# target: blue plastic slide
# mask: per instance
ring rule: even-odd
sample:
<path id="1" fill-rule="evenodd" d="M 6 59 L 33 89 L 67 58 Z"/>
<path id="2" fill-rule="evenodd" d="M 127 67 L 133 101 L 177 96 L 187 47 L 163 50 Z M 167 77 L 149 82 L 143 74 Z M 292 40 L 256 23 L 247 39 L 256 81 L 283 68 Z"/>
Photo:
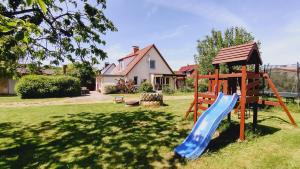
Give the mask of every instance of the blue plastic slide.
<path id="1" fill-rule="evenodd" d="M 183 142 L 183 143 L 175 148 L 175 152 L 182 157 L 189 159 L 195 159 L 199 157 L 203 152 L 212 138 L 212 136 L 220 123 L 226 116 L 226 115 L 230 113 L 234 107 L 238 99 L 239 98 L 237 94 L 229 95 L 224 95 L 223 93 L 219 93 L 217 98 L 215 102 L 204 112 L 202 114 L 194 126 L 191 132 L 188 136 Z"/>

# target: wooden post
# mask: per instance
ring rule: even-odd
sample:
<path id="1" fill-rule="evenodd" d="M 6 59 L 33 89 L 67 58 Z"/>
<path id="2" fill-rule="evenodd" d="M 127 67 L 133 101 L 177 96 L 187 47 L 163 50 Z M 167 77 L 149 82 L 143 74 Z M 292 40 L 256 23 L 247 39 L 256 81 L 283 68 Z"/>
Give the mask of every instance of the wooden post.
<path id="1" fill-rule="evenodd" d="M 274 93 L 278 100 L 280 105 L 281 105 L 284 110 L 289 118 L 291 122 L 294 126 L 298 126 L 297 125 L 291 114 L 284 103 L 274 84 L 270 78 L 268 74 L 264 74 L 264 79 L 265 77 L 270 87 Z"/>
<path id="2" fill-rule="evenodd" d="M 241 82 L 242 80 L 241 85 L 241 94 L 240 101 L 241 105 L 240 114 L 240 136 L 239 138 L 242 142 L 245 138 L 244 132 L 245 130 L 245 117 L 246 95 L 246 83 L 247 75 L 246 71 L 247 69 L 246 65 L 242 65 L 242 77 Z"/>
<path id="3" fill-rule="evenodd" d="M 214 91 L 216 96 L 217 94 L 218 96 L 219 88 L 219 65 L 216 65 L 215 68 L 215 83 L 216 87 L 214 88 L 217 90 Z"/>
<path id="4" fill-rule="evenodd" d="M 297 90 L 298 104 L 298 108 L 300 104 L 300 78 L 299 80 L 300 72 L 300 66 L 298 61 L 297 64 Z"/>
<path id="5" fill-rule="evenodd" d="M 190 112 L 193 112 L 192 109 L 193 108 L 195 103 L 195 98 L 192 103 L 191 103 L 189 108 L 186 112 L 184 117 L 186 120 Z"/>
<path id="6" fill-rule="evenodd" d="M 198 114 L 198 72 L 196 69 L 194 72 L 194 117 L 193 115 L 194 124 L 196 123 Z"/>
<path id="7" fill-rule="evenodd" d="M 226 85 L 224 86 L 227 93 L 225 94 L 229 94 L 232 95 L 233 93 L 231 91 L 231 85 L 232 87 L 231 79 L 229 78 L 225 81 L 226 83 Z M 227 120 L 230 124 L 231 122 L 231 111 L 227 116 Z M 229 74 L 233 73 L 232 72 L 232 68 L 233 67 L 229 66 Z"/>
<path id="8" fill-rule="evenodd" d="M 254 104 L 253 109 L 253 127 L 252 125 L 253 131 L 255 131 L 257 124 L 257 115 L 258 105 L 257 101 L 258 103 L 258 99 Z M 255 74 L 259 74 L 259 64 L 255 64 Z M 254 90 L 259 90 L 259 86 L 257 87 L 255 87 Z M 256 80 L 257 79 L 253 80 L 256 81 Z"/>

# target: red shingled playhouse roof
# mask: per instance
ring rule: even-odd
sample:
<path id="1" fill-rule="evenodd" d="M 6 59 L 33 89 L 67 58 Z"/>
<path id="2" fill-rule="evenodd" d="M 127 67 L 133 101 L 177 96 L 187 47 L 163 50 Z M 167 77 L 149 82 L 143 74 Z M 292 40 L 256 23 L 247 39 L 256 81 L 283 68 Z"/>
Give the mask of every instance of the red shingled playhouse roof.
<path id="1" fill-rule="evenodd" d="M 255 42 L 251 42 L 249 43 L 221 49 L 216 56 L 213 61 L 213 65 L 219 65 L 217 64 L 225 63 L 231 65 L 251 64 L 262 64 L 262 59 L 261 61 L 260 55 L 257 44 Z"/>

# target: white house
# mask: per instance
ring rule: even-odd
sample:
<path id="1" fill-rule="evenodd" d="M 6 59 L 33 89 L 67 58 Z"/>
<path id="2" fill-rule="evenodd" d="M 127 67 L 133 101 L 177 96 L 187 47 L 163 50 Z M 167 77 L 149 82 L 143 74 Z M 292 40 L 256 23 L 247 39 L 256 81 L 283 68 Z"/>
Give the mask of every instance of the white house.
<path id="1" fill-rule="evenodd" d="M 142 82 L 146 81 L 150 82 L 155 90 L 161 90 L 163 85 L 170 85 L 168 86 L 176 90 L 176 76 L 168 64 L 154 44 L 153 44 L 141 49 L 137 46 L 133 46 L 133 51 L 126 56 L 119 59 L 117 65 L 113 64 L 107 64 L 105 68 L 101 72 L 101 73 L 96 79 L 96 89 L 102 91 L 105 85 L 112 85 L 116 84 L 118 79 L 122 78 L 126 81 L 133 80 L 138 87 Z"/>

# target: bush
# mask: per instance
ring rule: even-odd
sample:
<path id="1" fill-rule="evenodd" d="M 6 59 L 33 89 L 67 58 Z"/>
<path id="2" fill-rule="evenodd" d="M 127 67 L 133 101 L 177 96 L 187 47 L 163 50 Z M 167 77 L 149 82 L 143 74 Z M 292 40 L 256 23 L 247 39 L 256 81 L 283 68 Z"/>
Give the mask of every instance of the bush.
<path id="1" fill-rule="evenodd" d="M 153 89 L 152 84 L 146 81 L 147 82 L 143 82 L 139 87 L 139 91 L 142 92 L 147 92 L 145 93 L 153 92 Z"/>
<path id="2" fill-rule="evenodd" d="M 199 82 L 198 85 L 198 91 L 200 92 L 204 92 L 208 91 L 208 86 L 206 82 Z"/>
<path id="3" fill-rule="evenodd" d="M 162 91 L 165 95 L 166 94 L 170 95 L 175 93 L 176 92 L 167 85 L 164 85 L 162 89 Z"/>
<path id="4" fill-rule="evenodd" d="M 123 93 L 135 93 L 136 91 L 137 90 L 133 80 L 131 80 L 125 81 L 125 80 L 120 78 L 117 83 L 116 87 L 118 92 Z"/>
<path id="5" fill-rule="evenodd" d="M 192 88 L 194 88 L 194 79 L 191 77 L 187 77 L 185 81 L 187 87 Z"/>
<path id="6" fill-rule="evenodd" d="M 80 83 L 78 79 L 70 76 L 56 76 L 34 75 L 29 75 L 21 78 L 17 84 L 15 88 L 16 91 L 18 95 L 22 98 L 39 98 L 60 97 L 76 96 L 80 95 Z"/>
<path id="7" fill-rule="evenodd" d="M 195 89 L 188 86 L 184 86 L 180 88 L 179 91 L 185 93 L 193 92 L 194 90 Z"/>
<path id="8" fill-rule="evenodd" d="M 101 92 L 104 94 L 113 94 L 118 92 L 117 86 L 113 85 L 105 85 L 104 87 L 104 91 Z"/>

